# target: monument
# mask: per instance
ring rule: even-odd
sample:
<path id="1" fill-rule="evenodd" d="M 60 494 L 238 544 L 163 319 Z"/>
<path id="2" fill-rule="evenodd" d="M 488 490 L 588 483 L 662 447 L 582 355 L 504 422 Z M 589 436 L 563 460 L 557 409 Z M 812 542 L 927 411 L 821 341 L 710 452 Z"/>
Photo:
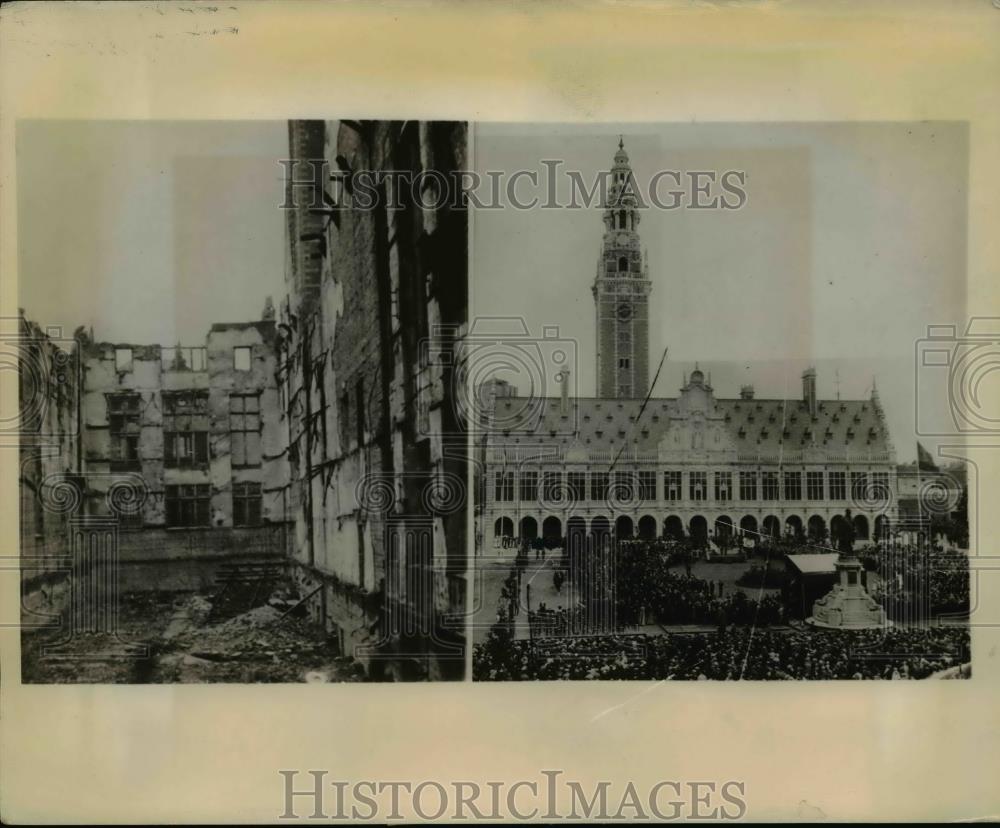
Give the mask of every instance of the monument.
<path id="1" fill-rule="evenodd" d="M 838 580 L 828 594 L 813 603 L 813 616 L 806 621 L 820 627 L 838 629 L 866 629 L 885 626 L 887 622 L 884 611 L 862 584 L 862 563 L 854 553 L 853 546 L 855 534 L 849 509 L 845 513 L 845 526 L 840 533 L 838 540 L 839 557 L 835 565 Z"/>

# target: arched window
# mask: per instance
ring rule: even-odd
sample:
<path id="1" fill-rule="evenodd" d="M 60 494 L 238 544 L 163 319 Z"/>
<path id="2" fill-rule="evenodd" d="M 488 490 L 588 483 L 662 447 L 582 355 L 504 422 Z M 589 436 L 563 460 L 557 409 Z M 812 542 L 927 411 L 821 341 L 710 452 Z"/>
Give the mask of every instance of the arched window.
<path id="1" fill-rule="evenodd" d="M 626 229 L 626 211 L 620 210 L 618 216 L 619 216 L 619 220 L 618 229 Z"/>
<path id="2" fill-rule="evenodd" d="M 625 256 L 623 256 L 618 259 L 618 272 L 628 272 L 628 258 Z"/>

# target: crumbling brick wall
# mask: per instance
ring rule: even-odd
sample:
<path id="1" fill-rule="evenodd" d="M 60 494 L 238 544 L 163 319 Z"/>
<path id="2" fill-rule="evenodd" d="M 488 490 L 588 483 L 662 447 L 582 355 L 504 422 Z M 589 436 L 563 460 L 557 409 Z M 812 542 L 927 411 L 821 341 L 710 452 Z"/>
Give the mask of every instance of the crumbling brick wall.
<path id="1" fill-rule="evenodd" d="M 80 364 L 78 343 L 57 328 L 43 329 L 36 323 L 26 319 L 22 312 L 16 322 L 18 330 L 4 332 L 11 337 L 7 343 L 16 349 L 19 373 L 19 420 L 2 436 L 5 441 L 16 442 L 19 452 L 19 530 L 22 590 L 27 607 L 37 589 L 63 578 L 69 555 L 68 524 L 82 501 L 77 474 L 80 466 L 79 420 Z"/>
<path id="2" fill-rule="evenodd" d="M 424 671 L 445 675 L 435 652 L 448 634 L 460 645 L 461 633 L 443 630 L 444 621 L 463 611 L 466 555 L 464 503 L 436 509 L 433 493 L 445 474 L 465 485 L 465 429 L 456 421 L 455 384 L 447 358 L 458 351 L 466 321 L 466 223 L 464 210 L 421 207 L 404 189 L 402 202 L 390 208 L 383 197 L 372 209 L 330 210 L 325 217 L 321 243 L 322 263 L 318 302 L 303 290 L 311 260 L 302 256 L 302 239 L 314 244 L 316 225 L 299 211 L 289 215 L 286 283 L 292 291 L 284 304 L 280 368 L 284 392 L 296 526 L 294 556 L 303 566 L 305 580 L 326 580 L 322 601 L 327 624 L 345 638 L 345 646 L 362 652 L 378 641 L 384 654 L 400 643 L 385 619 L 406 617 L 423 631 Z M 315 122 L 293 122 L 290 128 L 290 152 L 315 152 L 321 142 L 329 169 L 349 172 L 455 170 L 465 165 L 465 124 L 327 121 L 320 143 Z M 399 676 L 413 665 L 409 656 L 396 658 L 361 657 Z M 338 191 L 332 187 L 326 203 L 336 203 Z M 414 654 L 412 641 L 402 648 Z"/>

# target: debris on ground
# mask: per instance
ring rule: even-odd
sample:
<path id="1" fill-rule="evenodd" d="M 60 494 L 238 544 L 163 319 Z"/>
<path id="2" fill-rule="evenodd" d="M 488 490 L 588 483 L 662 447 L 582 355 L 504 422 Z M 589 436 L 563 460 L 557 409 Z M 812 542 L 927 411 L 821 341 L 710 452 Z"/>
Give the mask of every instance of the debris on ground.
<path id="1" fill-rule="evenodd" d="M 44 650 L 68 637 L 62 629 L 46 629 L 24 634 L 22 641 L 22 681 L 26 683 L 89 683 L 336 682 L 364 680 L 363 670 L 352 658 L 341 656 L 337 643 L 302 613 L 288 611 L 301 600 L 292 587 L 280 587 L 257 597 L 264 602 L 233 615 L 235 590 L 228 590 L 225 620 L 219 619 L 219 604 L 202 594 L 141 593 L 120 596 L 118 634 L 77 635 L 63 645 L 58 659 L 46 657 Z"/>

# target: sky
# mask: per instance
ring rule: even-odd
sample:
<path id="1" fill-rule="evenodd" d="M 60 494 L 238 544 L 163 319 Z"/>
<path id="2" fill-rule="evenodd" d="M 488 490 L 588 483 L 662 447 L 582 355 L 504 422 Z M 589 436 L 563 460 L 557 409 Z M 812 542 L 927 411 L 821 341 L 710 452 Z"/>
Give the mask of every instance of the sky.
<path id="1" fill-rule="evenodd" d="M 652 280 L 650 345 L 651 377 L 665 348 L 668 354 L 653 396 L 673 397 L 696 361 L 711 377 L 718 397 L 737 397 L 741 383 L 753 383 L 758 397 L 801 397 L 801 371 L 813 364 L 820 397 L 866 398 L 876 381 L 900 461 L 915 458 L 916 347 L 930 325 L 965 325 L 968 135 L 965 123 L 896 123 L 581 125 L 476 125 L 474 136 L 475 168 L 488 181 L 489 170 L 538 170 L 541 185 L 518 187 L 519 200 L 546 194 L 544 161 L 562 161 L 556 188 L 564 202 L 569 192 L 565 170 L 579 170 L 586 180 L 611 166 L 621 133 L 640 192 L 645 192 L 657 171 L 745 171 L 747 203 L 739 210 L 644 209 L 639 229 Z M 595 394 L 595 324 L 591 290 L 603 233 L 599 209 L 508 209 L 473 212 L 472 330 L 487 331 L 500 325 L 487 317 L 516 317 L 534 335 L 553 325 L 568 343 L 577 394 Z M 934 416 L 946 416 L 946 398 L 919 401 Z M 525 375 L 497 373 L 524 387 Z"/>
<path id="2" fill-rule="evenodd" d="M 287 122 L 57 121 L 19 121 L 17 133 L 19 304 L 30 318 L 46 326 L 62 326 L 69 336 L 78 325 L 92 326 L 97 340 L 137 344 L 202 345 L 212 323 L 258 320 L 268 294 L 278 303 L 283 290 L 284 218 L 278 206 L 282 198 L 282 169 L 276 160 L 287 155 Z"/>
<path id="3" fill-rule="evenodd" d="M 913 355 L 929 324 L 965 326 L 968 133 L 965 123 L 889 123 L 534 125 L 479 124 L 474 127 L 472 155 L 477 172 L 531 170 L 541 175 L 541 188 L 519 187 L 518 196 L 544 195 L 544 160 L 563 164 L 555 176 L 559 198 L 568 197 L 567 170 L 578 170 L 587 182 L 610 166 L 621 134 L 641 192 L 658 171 L 743 171 L 747 201 L 739 210 L 644 209 L 640 229 L 652 279 L 651 371 L 668 352 L 654 395 L 673 396 L 696 362 L 710 373 L 718 396 L 737 396 L 740 384 L 753 383 L 758 397 L 799 397 L 802 369 L 814 364 L 820 397 L 866 398 L 876 380 L 900 460 L 915 457 L 915 408 L 931 407 L 931 419 L 948 417 L 945 394 L 915 396 L 921 373 Z M 201 344 L 212 323 L 257 320 L 269 294 L 278 305 L 283 293 L 284 227 L 281 159 L 287 154 L 287 122 L 21 121 L 17 131 L 19 306 L 43 326 L 92 326 L 96 339 L 122 343 Z M 472 210 L 471 337 L 498 327 L 489 317 L 510 317 L 537 336 L 548 325 L 566 342 L 578 394 L 594 395 L 594 279 L 603 228 L 599 209 L 512 209 Z"/>

